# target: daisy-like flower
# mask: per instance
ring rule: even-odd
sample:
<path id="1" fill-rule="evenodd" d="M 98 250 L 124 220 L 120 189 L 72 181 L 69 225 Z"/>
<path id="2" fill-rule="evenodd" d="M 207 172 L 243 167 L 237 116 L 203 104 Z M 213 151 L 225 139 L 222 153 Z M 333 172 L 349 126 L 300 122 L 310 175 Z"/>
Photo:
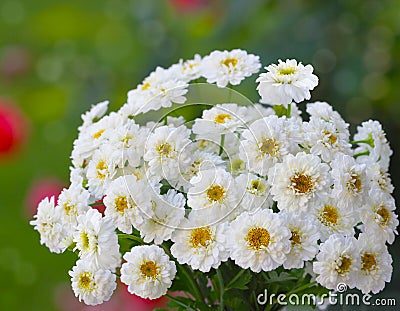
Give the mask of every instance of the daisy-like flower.
<path id="1" fill-rule="evenodd" d="M 89 204 L 90 194 L 87 190 L 82 187 L 81 183 L 72 183 L 68 189 L 63 189 L 58 198 L 57 205 L 61 207 L 64 220 L 68 223 L 75 225 L 77 224 L 77 216 L 86 213 L 90 209 Z"/>
<path id="2" fill-rule="evenodd" d="M 207 218 L 199 216 L 198 211 L 192 211 L 188 219 L 185 218 L 181 223 L 178 229 L 173 233 L 172 240 L 174 243 L 171 247 L 171 254 L 177 259 L 180 264 L 189 264 L 193 269 L 205 272 L 209 272 L 211 268 L 217 269 L 220 265 L 220 264 L 228 259 L 229 255 L 226 244 L 227 245 L 226 224 L 209 225 L 209 221 Z"/>
<path id="3" fill-rule="evenodd" d="M 106 269 L 98 269 L 94 268 L 85 261 L 79 259 L 76 264 L 68 274 L 71 276 L 72 288 L 75 295 L 81 301 L 88 305 L 97 305 L 109 300 L 116 288 L 116 276 Z"/>
<path id="4" fill-rule="evenodd" d="M 133 247 L 130 252 L 125 253 L 124 258 L 126 262 L 121 266 L 121 281 L 128 286 L 128 291 L 143 298 L 155 299 L 165 295 L 173 280 L 176 274 L 176 270 L 175 263 L 169 259 L 162 248 L 155 245 L 143 245 Z"/>
<path id="5" fill-rule="evenodd" d="M 40 202 L 38 206 L 37 213 L 34 217 L 34 220 L 30 221 L 30 223 L 40 234 L 40 243 L 48 247 L 50 251 L 56 253 L 60 253 L 64 251 L 66 247 L 61 241 L 66 237 L 67 234 L 63 225 L 63 213 L 61 207 L 55 206 L 54 197 L 49 198 L 45 198 Z"/>
<path id="6" fill-rule="evenodd" d="M 250 268 L 253 272 L 268 271 L 273 270 L 284 263 L 291 248 L 291 243 L 290 241 L 291 233 L 283 219 L 279 215 L 274 213 L 269 209 L 260 210 L 253 214 L 246 212 L 243 213 L 231 222 L 229 231 L 227 234 L 228 238 L 228 246 L 230 250 L 230 256 L 235 262 L 239 266 L 244 269 Z"/>
<path id="7" fill-rule="evenodd" d="M 365 294 L 371 292 L 375 294 L 383 290 L 385 286 L 385 282 L 390 282 L 393 268 L 392 267 L 392 258 L 385 245 L 378 237 L 379 236 L 362 233 L 361 232 L 358 238 L 359 254 L 361 261 L 361 266 L 356 283 L 356 287 L 361 290 Z"/>
<path id="8" fill-rule="evenodd" d="M 331 235 L 336 234 L 340 234 L 344 236 L 354 236 L 354 227 L 357 223 L 358 217 L 357 219 L 358 213 L 353 211 L 353 209 L 345 207 L 345 205 L 338 202 L 342 199 L 339 197 L 333 197 L 329 194 L 324 201 L 320 202 L 313 207 L 311 211 L 313 217 L 319 228 L 321 242 L 327 240 Z"/>
<path id="9" fill-rule="evenodd" d="M 371 191 L 367 201 L 360 211 L 360 217 L 363 223 L 360 230 L 370 235 L 377 235 L 381 241 L 384 240 L 391 244 L 394 242 L 395 234 L 398 234 L 397 229 L 399 222 L 395 213 L 396 206 L 393 197 L 387 195 L 379 190 Z"/>
<path id="10" fill-rule="evenodd" d="M 109 217 L 102 218 L 102 216 L 96 209 L 91 209 L 85 214 L 78 216 L 78 225 L 74 235 L 74 241 L 76 244 L 75 250 L 79 250 L 79 257 L 83 260 L 87 261 L 88 265 L 96 269 L 107 269 L 114 271 L 120 265 L 121 257 L 119 250 L 118 238 L 115 230 L 115 226 Z"/>
<path id="11" fill-rule="evenodd" d="M 338 235 L 339 234 L 334 234 L 326 241 L 320 245 L 320 250 L 313 265 L 313 271 L 318 275 L 316 279 L 317 282 L 328 289 L 336 289 L 339 283 L 345 283 L 351 288 L 355 287 L 360 264 L 359 251 L 357 241 L 354 237 Z"/>
<path id="12" fill-rule="evenodd" d="M 182 125 L 177 128 L 174 127 L 164 126 L 156 128 L 153 133 L 150 134 L 145 144 L 144 159 L 147 163 L 149 167 L 149 172 L 151 175 L 170 180 L 175 180 L 179 179 L 179 163 L 190 163 L 190 158 L 185 149 L 191 142 L 189 138 L 191 131 Z"/>
<path id="13" fill-rule="evenodd" d="M 277 207 L 281 210 L 296 211 L 300 209 L 305 211 L 310 206 L 319 202 L 324 201 L 330 186 L 329 166 L 321 162 L 320 158 L 314 155 L 301 152 L 294 156 L 290 153 L 284 158 L 282 163 L 278 163 L 268 171 L 268 181 L 271 186 L 271 193 L 275 201 L 279 202 Z"/>
<path id="14" fill-rule="evenodd" d="M 374 163 L 378 163 L 382 167 L 384 171 L 388 171 L 389 165 L 390 157 L 393 153 L 386 138 L 386 135 L 382 128 L 381 124 L 377 121 L 368 120 L 370 121 L 363 122 L 361 126 L 357 127 L 357 132 L 354 136 L 354 141 L 358 143 L 359 147 L 355 148 L 355 154 L 358 163 L 365 163 L 369 165 Z"/>
<path id="15" fill-rule="evenodd" d="M 252 54 L 247 54 L 247 52 L 239 49 L 235 49 L 231 51 L 214 51 L 209 55 L 203 58 L 201 71 L 203 76 L 206 78 L 208 83 L 216 83 L 219 88 L 226 87 L 228 84 L 237 85 L 244 79 L 259 71 L 261 65 L 259 59 L 259 57 Z"/>
<path id="16" fill-rule="evenodd" d="M 224 134 L 233 132 L 241 128 L 243 128 L 247 121 L 246 112 L 247 111 L 246 107 L 235 105 L 237 104 L 219 104 L 208 110 L 204 110 L 203 114 L 201 119 L 196 119 L 192 129 L 193 133 L 201 135 L 212 133 L 220 134 Z"/>
<path id="17" fill-rule="evenodd" d="M 238 191 L 243 194 L 240 203 L 242 209 L 250 212 L 254 212 L 261 208 L 267 208 L 272 205 L 271 199 L 269 196 L 269 191 L 270 187 L 265 179 L 263 179 L 253 174 L 249 173 L 247 174 L 242 174 L 235 178 L 238 188 L 242 190 Z"/>
<path id="18" fill-rule="evenodd" d="M 196 54 L 195 54 L 193 59 L 188 60 L 184 61 L 181 59 L 178 64 L 176 64 L 172 65 L 169 69 L 170 71 L 175 72 L 181 81 L 188 82 L 197 79 L 201 76 L 202 72 L 201 71 L 202 59 L 200 55 Z"/>
<path id="19" fill-rule="evenodd" d="M 306 110 L 310 116 L 310 120 L 315 119 L 319 119 L 326 122 L 331 123 L 334 125 L 338 132 L 344 133 L 348 131 L 349 124 L 345 122 L 341 116 L 337 111 L 333 110 L 332 106 L 325 102 L 321 102 L 317 101 L 318 102 L 308 103 Z"/>
<path id="20" fill-rule="evenodd" d="M 106 207 L 105 211 L 105 215 L 110 217 L 118 229 L 123 232 L 128 234 L 132 234 L 132 225 L 136 228 L 142 223 L 145 217 L 151 217 L 153 214 L 152 207 L 151 194 L 154 190 L 143 180 L 138 181 L 136 175 L 124 175 L 114 180 L 107 189 L 103 202 Z"/>
<path id="21" fill-rule="evenodd" d="M 384 193 L 385 193 L 390 196 L 394 189 L 394 188 L 391 181 L 389 173 L 388 173 L 378 164 L 371 164 L 373 165 L 368 165 L 366 169 L 367 180 L 369 181 L 370 185 L 370 192 L 375 190 L 373 189 L 379 189 Z"/>
<path id="22" fill-rule="evenodd" d="M 283 217 L 285 225 L 289 228 L 291 235 L 290 239 L 291 245 L 291 251 L 287 254 L 287 258 L 283 264 L 284 269 L 303 268 L 305 262 L 313 259 L 319 250 L 318 244 L 319 234 L 319 229 L 315 222 L 311 221 L 301 212 L 294 213 L 280 212 L 281 217 Z"/>
<path id="23" fill-rule="evenodd" d="M 165 195 L 159 196 L 153 196 L 152 205 L 152 210 L 153 216 L 148 218 L 146 217 L 143 222 L 137 227 L 144 242 L 149 243 L 153 241 L 156 244 L 161 244 L 163 241 L 171 239 L 172 234 L 176 228 L 178 228 L 185 215 L 185 208 L 186 200 L 183 194 L 179 193 L 171 189 Z"/>
<path id="24" fill-rule="evenodd" d="M 243 139 L 239 147 L 241 159 L 246 160 L 248 169 L 252 172 L 265 176 L 270 168 L 276 163 L 280 162 L 284 156 L 288 154 L 288 149 L 291 142 L 283 129 L 283 120 L 274 115 L 253 122 L 248 129 L 244 130 L 242 134 Z"/>
<path id="25" fill-rule="evenodd" d="M 341 198 L 340 202 L 345 207 L 349 208 L 360 207 L 363 203 L 364 199 L 367 194 L 369 189 L 365 171 L 365 165 L 361 164 L 357 164 L 353 157 L 339 153 L 330 165 L 332 169 L 331 174 L 333 178 L 334 184 L 332 195 L 336 198 Z"/>
<path id="26" fill-rule="evenodd" d="M 259 82 L 257 89 L 261 97 L 261 102 L 267 104 L 278 105 L 282 104 L 286 106 L 293 101 L 299 103 L 305 99 L 307 100 L 311 98 L 310 90 L 313 90 L 318 84 L 318 77 L 312 73 L 314 68 L 310 65 L 305 66 L 293 59 L 288 59 L 284 62 L 280 59 L 278 65 L 274 64 L 264 68 L 269 72 L 260 74 L 260 75 L 256 82 Z"/>
<path id="27" fill-rule="evenodd" d="M 92 106 L 91 109 L 81 116 L 82 120 L 83 120 L 83 124 L 78 128 L 79 132 L 82 132 L 86 130 L 88 126 L 92 125 L 94 123 L 103 117 L 107 111 L 109 103 L 109 101 L 104 101 Z"/>
<path id="28" fill-rule="evenodd" d="M 191 183 L 193 185 L 189 190 L 187 194 L 188 201 L 187 202 L 188 206 L 195 210 L 202 210 L 205 216 L 209 211 L 210 221 L 224 218 L 234 211 L 234 210 L 238 205 L 238 198 L 241 194 L 237 190 L 235 182 L 232 176 L 222 168 L 215 169 L 202 171 L 198 176 L 192 178 Z"/>

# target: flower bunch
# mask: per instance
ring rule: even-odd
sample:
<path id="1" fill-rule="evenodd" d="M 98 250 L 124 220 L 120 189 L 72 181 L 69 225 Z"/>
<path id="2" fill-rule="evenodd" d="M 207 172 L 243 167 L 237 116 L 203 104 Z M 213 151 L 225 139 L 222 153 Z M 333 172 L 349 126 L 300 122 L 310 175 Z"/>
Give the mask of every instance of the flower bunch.
<path id="1" fill-rule="evenodd" d="M 145 298 L 154 299 L 173 291 L 180 291 L 189 295 L 181 297 L 170 296 L 172 306 L 179 308 L 197 308 L 203 310 L 217 306 L 222 310 L 248 309 L 257 305 L 255 295 L 268 287 L 276 293 L 314 289 L 318 293 L 344 283 L 365 293 L 381 291 L 392 275 L 392 260 L 385 243 L 393 243 L 398 223 L 388 169 L 392 152 L 380 122 L 370 120 L 361 124 L 351 141 L 349 126 L 331 106 L 324 102 L 309 102 L 304 107 L 308 116 L 303 118 L 299 103 L 310 99 L 310 93 L 319 83 L 312 66 L 288 60 L 267 67 L 257 80 L 261 103 L 253 103 L 226 86 L 238 85 L 261 68 L 259 57 L 238 49 L 231 51 L 215 51 L 207 56 L 179 62 L 166 69 L 158 67 L 134 89 L 128 92 L 127 103 L 117 111 L 106 114 L 109 102 L 101 102 L 82 115 L 83 122 L 73 146 L 70 187 L 62 191 L 57 202 L 52 198 L 46 198 L 39 204 L 37 214 L 31 223 L 40 234 L 41 243 L 57 254 L 70 249 L 78 254 L 77 264 L 69 271 L 75 296 L 92 306 L 108 300 L 116 287 L 117 277 L 128 286 L 130 292 Z M 105 206 L 104 214 L 98 211 L 100 204 Z M 192 94 L 202 94 L 201 100 Z"/>

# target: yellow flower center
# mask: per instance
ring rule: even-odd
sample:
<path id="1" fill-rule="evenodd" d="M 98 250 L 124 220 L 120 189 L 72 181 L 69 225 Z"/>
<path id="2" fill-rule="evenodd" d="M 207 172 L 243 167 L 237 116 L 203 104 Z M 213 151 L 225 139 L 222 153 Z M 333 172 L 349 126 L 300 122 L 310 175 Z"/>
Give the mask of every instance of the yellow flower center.
<path id="1" fill-rule="evenodd" d="M 204 227 L 206 228 L 196 228 L 192 230 L 191 229 L 190 242 L 192 248 L 206 247 L 208 243 L 207 242 L 212 239 L 210 238 L 212 237 L 211 232 L 209 227 Z"/>
<path id="2" fill-rule="evenodd" d="M 376 259 L 375 255 L 370 253 L 364 253 L 361 257 L 362 265 L 361 269 L 364 271 L 366 271 L 371 272 L 371 271 L 376 269 L 377 262 Z"/>
<path id="3" fill-rule="evenodd" d="M 89 250 L 90 248 L 89 236 L 86 232 L 82 232 L 80 235 L 83 250 Z"/>
<path id="4" fill-rule="evenodd" d="M 120 196 L 115 199 L 115 208 L 119 213 L 124 214 L 125 209 L 129 208 L 128 207 L 128 203 L 127 200 L 125 196 Z"/>
<path id="5" fill-rule="evenodd" d="M 279 144 L 274 139 L 270 139 L 262 138 L 261 147 L 260 145 L 259 149 L 263 155 L 272 155 L 270 156 L 276 155 L 279 150 Z"/>
<path id="6" fill-rule="evenodd" d="M 326 226 L 333 226 L 337 224 L 339 218 L 339 214 L 336 208 L 332 206 L 328 205 L 325 205 L 323 210 L 319 213 L 319 217 L 320 222 Z"/>
<path id="7" fill-rule="evenodd" d="M 324 136 L 325 134 L 328 138 L 328 140 L 329 144 L 333 145 L 334 144 L 337 142 L 337 137 L 330 132 L 325 130 L 324 132 Z"/>
<path id="8" fill-rule="evenodd" d="M 153 261 L 145 261 L 145 262 L 141 264 L 139 268 L 141 273 L 143 277 L 146 277 L 154 279 L 158 276 L 159 272 L 159 268 L 155 262 Z"/>
<path id="9" fill-rule="evenodd" d="M 239 159 L 234 159 L 231 163 L 231 171 L 236 172 L 236 171 L 240 171 L 245 169 L 245 164 L 243 160 Z"/>
<path id="10" fill-rule="evenodd" d="M 290 240 L 292 244 L 292 246 L 301 244 L 301 232 L 300 234 L 299 229 L 292 229 L 291 232 L 291 236 Z"/>
<path id="11" fill-rule="evenodd" d="M 263 193 L 265 189 L 265 184 L 263 183 L 259 180 L 252 180 L 251 183 L 249 190 L 250 193 L 255 194 L 259 193 Z"/>
<path id="12" fill-rule="evenodd" d="M 380 206 L 376 212 L 380 217 L 380 224 L 383 226 L 387 226 L 390 220 L 390 213 L 388 209 L 386 207 L 382 206 L 381 207 Z"/>
<path id="13" fill-rule="evenodd" d="M 224 188 L 218 185 L 212 185 L 208 188 L 207 193 L 207 194 L 209 201 L 220 202 L 221 202 L 225 195 L 225 191 L 226 192 Z"/>
<path id="14" fill-rule="evenodd" d="M 238 61 L 236 58 L 228 58 L 224 60 L 221 63 L 227 67 L 230 67 L 232 64 L 232 67 L 235 67 L 237 65 Z"/>
<path id="15" fill-rule="evenodd" d="M 302 174 L 296 174 L 290 178 L 291 184 L 291 185 L 296 193 L 298 193 L 302 194 L 311 192 L 313 190 L 314 186 L 312 179 L 310 175 Z"/>
<path id="16" fill-rule="evenodd" d="M 352 263 L 352 259 L 351 258 L 346 256 L 342 256 L 340 259 L 340 263 L 335 270 L 337 271 L 337 273 L 341 275 L 349 271 L 350 268 Z"/>
<path id="17" fill-rule="evenodd" d="M 96 167 L 97 171 L 97 178 L 102 179 L 106 178 L 107 166 L 105 162 L 105 161 L 99 161 Z"/>
<path id="18" fill-rule="evenodd" d="M 96 139 L 100 138 L 105 131 L 103 128 L 102 130 L 100 130 L 91 136 L 94 138 L 95 139 Z"/>
<path id="19" fill-rule="evenodd" d="M 81 290 L 91 292 L 95 288 L 95 284 L 92 283 L 93 275 L 91 272 L 84 272 L 79 275 L 78 286 Z"/>
<path id="20" fill-rule="evenodd" d="M 63 206 L 65 213 L 67 216 L 74 215 L 76 214 L 76 206 L 75 204 L 71 204 L 71 202 L 70 201 L 63 203 Z"/>
<path id="21" fill-rule="evenodd" d="M 232 118 L 230 114 L 219 114 L 215 117 L 214 121 L 215 123 L 224 124 L 226 121 L 226 119 L 231 120 Z"/>
<path id="22" fill-rule="evenodd" d="M 163 156 L 168 157 L 171 153 L 173 149 L 171 145 L 167 142 L 165 142 L 161 144 L 156 146 L 156 149 L 161 156 Z"/>
<path id="23" fill-rule="evenodd" d="M 245 239 L 248 243 L 249 247 L 255 250 L 260 250 L 262 246 L 263 247 L 268 247 L 270 240 L 270 235 L 268 231 L 264 228 L 255 227 L 257 228 L 252 228 L 249 230 Z"/>
<path id="24" fill-rule="evenodd" d="M 349 190 L 359 193 L 360 192 L 362 187 L 362 183 L 360 178 L 357 173 L 352 173 L 351 176 L 350 180 L 347 182 L 347 186 Z"/>
<path id="25" fill-rule="evenodd" d="M 281 75 L 290 75 L 295 73 L 296 71 L 295 67 L 289 66 L 291 67 L 287 67 L 278 69 L 278 74 Z"/>
<path id="26" fill-rule="evenodd" d="M 144 90 L 148 90 L 150 87 L 150 83 L 149 82 L 145 82 L 142 86 L 141 88 L 144 92 Z"/>

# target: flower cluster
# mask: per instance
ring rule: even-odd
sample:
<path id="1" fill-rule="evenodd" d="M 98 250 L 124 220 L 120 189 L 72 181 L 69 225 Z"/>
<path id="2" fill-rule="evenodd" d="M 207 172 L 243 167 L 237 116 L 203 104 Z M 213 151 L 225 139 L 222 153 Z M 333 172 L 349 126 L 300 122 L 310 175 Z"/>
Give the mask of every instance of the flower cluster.
<path id="1" fill-rule="evenodd" d="M 117 111 L 106 114 L 109 102 L 100 102 L 82 116 L 83 121 L 72 152 L 71 185 L 61 193 L 57 202 L 47 198 L 39 204 L 37 214 L 31 223 L 40 234 L 41 242 L 53 252 L 60 253 L 68 249 L 77 252 L 79 259 L 70 272 L 74 294 L 87 304 L 95 305 L 109 299 L 116 286 L 116 274 L 127 285 L 130 292 L 145 298 L 154 299 L 166 294 L 182 265 L 206 274 L 228 261 L 243 269 L 256 273 L 272 271 L 278 268 L 307 270 L 324 288 L 333 289 L 341 282 L 366 292 L 380 292 L 392 276 L 392 260 L 385 243 L 393 243 L 398 223 L 388 169 L 392 152 L 380 122 L 370 120 L 361 124 L 351 142 L 349 126 L 329 104 L 324 102 L 309 102 L 304 107 L 309 117 L 303 119 L 296 103 L 310 99 L 310 93 L 319 83 L 311 65 L 305 66 L 295 60 L 279 61 L 279 65 L 269 65 L 257 80 L 262 104 L 243 105 L 230 99 L 213 105 L 191 103 L 194 108 L 191 114 L 177 116 L 176 111 L 190 102 L 190 82 L 204 80 L 218 89 L 237 84 L 260 70 L 259 57 L 240 50 L 216 51 L 202 58 L 198 54 L 191 60 L 179 62 L 166 69 L 159 67 L 134 89 L 128 92 L 127 103 Z M 158 120 L 138 121 L 151 110 L 160 112 L 170 109 Z M 103 215 L 96 208 L 100 203 L 106 207 Z"/>

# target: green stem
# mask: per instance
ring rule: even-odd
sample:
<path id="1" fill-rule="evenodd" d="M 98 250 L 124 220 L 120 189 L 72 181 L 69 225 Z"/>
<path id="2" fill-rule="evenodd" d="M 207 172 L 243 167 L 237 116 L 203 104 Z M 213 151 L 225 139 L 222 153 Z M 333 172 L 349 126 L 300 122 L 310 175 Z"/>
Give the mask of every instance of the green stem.
<path id="1" fill-rule="evenodd" d="M 287 119 L 288 118 L 290 118 L 291 114 L 291 103 L 289 103 L 288 106 L 286 114 Z"/>
<path id="2" fill-rule="evenodd" d="M 224 303 L 223 299 L 224 291 L 224 283 L 222 275 L 220 269 L 216 269 L 217 275 L 219 286 L 218 286 L 220 290 L 219 301 L 219 310 L 222 311 L 224 310 Z M 243 271 L 245 271 L 244 269 Z"/>
<path id="3" fill-rule="evenodd" d="M 367 157 L 370 153 L 368 149 L 367 151 L 358 153 L 354 155 L 354 158 L 358 158 L 357 157 L 366 155 Z"/>
<path id="4" fill-rule="evenodd" d="M 219 149 L 219 155 L 221 156 L 224 150 L 224 147 L 223 149 L 225 138 L 225 134 L 223 134 L 222 133 L 221 138 Z"/>
<path id="5" fill-rule="evenodd" d="M 241 269 L 239 273 L 231 280 L 225 288 L 226 291 L 229 290 L 232 285 L 232 283 L 233 285 L 235 281 L 236 283 L 236 280 L 240 278 L 243 273 L 246 272 L 246 269 Z"/>
<path id="6" fill-rule="evenodd" d="M 184 303 L 179 300 L 168 294 L 165 295 L 169 298 L 169 299 L 173 301 L 177 304 L 183 307 L 187 310 L 191 310 L 194 311 L 196 310 L 192 308 L 188 305 Z"/>
<path id="7" fill-rule="evenodd" d="M 302 286 L 296 288 L 291 291 L 290 290 L 287 294 L 287 297 L 291 295 L 292 294 L 297 293 L 305 289 L 315 286 L 318 283 L 316 282 L 312 282 L 307 284 L 306 284 Z"/>
<path id="8" fill-rule="evenodd" d="M 177 267 L 183 274 L 191 286 L 193 290 L 193 296 L 199 301 L 204 302 L 204 299 L 198 284 L 194 278 L 192 277 L 192 273 L 191 273 L 186 269 L 184 265 L 177 265 Z"/>

